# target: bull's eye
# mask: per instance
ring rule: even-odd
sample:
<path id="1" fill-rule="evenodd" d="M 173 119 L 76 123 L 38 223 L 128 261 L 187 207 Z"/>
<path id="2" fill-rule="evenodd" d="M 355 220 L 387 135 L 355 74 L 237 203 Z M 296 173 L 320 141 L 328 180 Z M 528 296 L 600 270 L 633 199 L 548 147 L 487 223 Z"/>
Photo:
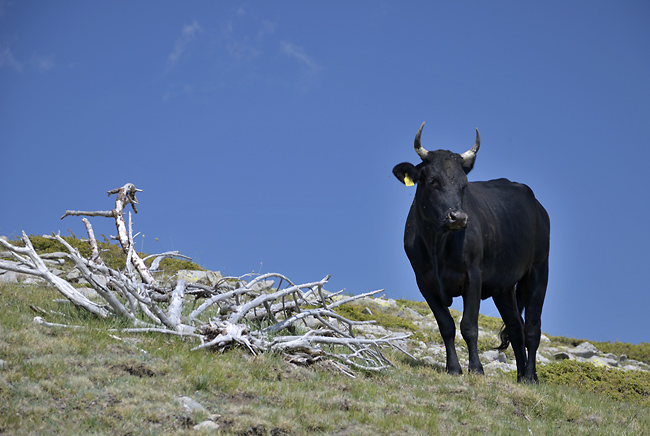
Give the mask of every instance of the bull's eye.
<path id="1" fill-rule="evenodd" d="M 428 183 L 431 187 L 436 188 L 440 185 L 439 184 L 438 180 L 434 178 L 430 178 L 428 182 Z"/>

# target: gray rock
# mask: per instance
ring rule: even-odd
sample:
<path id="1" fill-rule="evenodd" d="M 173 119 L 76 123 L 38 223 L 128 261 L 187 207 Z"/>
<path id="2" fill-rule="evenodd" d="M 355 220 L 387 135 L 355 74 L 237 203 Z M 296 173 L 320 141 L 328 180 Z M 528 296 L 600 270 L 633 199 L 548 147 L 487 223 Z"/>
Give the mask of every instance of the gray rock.
<path id="1" fill-rule="evenodd" d="M 26 274 L 18 273 L 11 271 L 3 271 L 0 275 L 0 283 L 12 283 L 35 284 L 41 284 L 48 283 L 43 279 L 42 278 Z"/>
<path id="2" fill-rule="evenodd" d="M 446 356 L 445 346 L 441 345 L 434 344 L 434 345 L 428 348 L 427 352 L 433 355 L 439 355 Z"/>
<path id="3" fill-rule="evenodd" d="M 95 274 L 94 273 L 93 278 L 94 280 L 99 284 L 103 286 L 107 286 L 109 280 L 106 276 Z"/>
<path id="4" fill-rule="evenodd" d="M 0 370 L 5 368 L 7 364 L 8 363 L 4 360 L 0 359 Z"/>
<path id="5" fill-rule="evenodd" d="M 483 366 L 485 371 L 490 371 L 499 370 L 505 372 L 509 372 L 518 370 L 515 364 L 499 362 L 500 361 L 493 361 Z"/>
<path id="6" fill-rule="evenodd" d="M 215 286 L 222 277 L 220 272 L 207 271 L 187 270 L 179 270 L 177 273 L 177 279 L 182 279 L 188 283 L 192 283 L 201 282 L 207 284 L 211 286 Z M 272 285 L 274 281 L 269 281 Z"/>
<path id="7" fill-rule="evenodd" d="M 423 317 L 423 316 L 416 311 L 414 310 L 409 307 L 403 307 L 398 315 L 400 316 L 404 316 L 408 318 L 412 318 L 419 319 Z"/>
<path id="8" fill-rule="evenodd" d="M 575 357 L 570 354 L 566 352 L 558 352 L 553 355 L 554 358 L 558 360 L 575 360 Z"/>
<path id="9" fill-rule="evenodd" d="M 370 334 L 379 337 L 392 334 L 392 333 L 381 325 L 373 324 L 363 325 L 357 326 L 356 330 L 360 332 L 366 334 Z"/>
<path id="10" fill-rule="evenodd" d="M 650 365 L 648 365 L 642 362 L 631 359 L 627 359 L 625 362 L 626 366 L 630 366 L 634 367 L 634 369 L 645 371 L 650 371 Z"/>
<path id="11" fill-rule="evenodd" d="M 490 350 L 482 353 L 481 356 L 483 359 L 489 362 L 495 362 L 493 361 L 504 363 L 508 362 L 505 353 L 502 352 L 504 351 L 496 350 Z"/>
<path id="12" fill-rule="evenodd" d="M 392 299 L 387 299 L 382 295 L 381 297 L 375 298 L 371 300 L 373 303 L 379 306 L 384 307 L 397 307 L 397 303 L 396 300 Z"/>
<path id="13" fill-rule="evenodd" d="M 0 274 L 0 283 L 17 283 L 18 281 L 18 274 L 15 272 L 11 271 L 7 271 Z"/>
<path id="14" fill-rule="evenodd" d="M 68 273 L 65 278 L 68 281 L 78 281 L 81 277 L 81 273 L 75 268 L 68 272 Z"/>
<path id="15" fill-rule="evenodd" d="M 48 281 L 42 278 L 30 275 L 21 275 L 25 278 L 22 281 L 23 284 L 44 284 Z"/>
<path id="16" fill-rule="evenodd" d="M 583 342 L 576 347 L 567 351 L 577 357 L 588 359 L 599 354 L 599 350 L 592 344 L 588 342 Z"/>
<path id="17" fill-rule="evenodd" d="M 637 366 L 633 365 L 626 365 L 620 368 L 627 371 L 639 370 L 643 371 L 643 369 Z"/>
<path id="18" fill-rule="evenodd" d="M 101 298 L 97 292 L 94 289 L 86 287 L 81 287 L 76 289 L 83 295 L 88 298 L 92 300 L 100 300 Z"/>
<path id="19" fill-rule="evenodd" d="M 591 363 L 597 366 L 612 367 L 617 367 L 619 362 L 615 359 L 611 359 L 606 357 L 598 356 L 593 356 L 588 359 L 587 358 L 587 362 Z"/>
<path id="20" fill-rule="evenodd" d="M 210 420 L 206 420 L 194 426 L 193 425 L 193 429 L 197 431 L 202 430 L 214 430 L 219 429 L 219 424 L 216 423 Z"/>
<path id="21" fill-rule="evenodd" d="M 494 342 L 498 340 L 498 339 L 497 335 L 492 332 L 486 331 L 482 330 L 484 329 L 479 328 L 478 338 L 481 340 L 486 339 L 484 340 L 489 340 Z"/>
<path id="22" fill-rule="evenodd" d="M 198 412 L 207 412 L 204 406 L 203 406 L 192 398 L 186 396 L 182 396 L 177 398 L 177 400 L 180 404 L 184 411 L 191 413 Z"/>
<path id="23" fill-rule="evenodd" d="M 50 270 L 53 274 L 57 276 L 60 276 L 65 273 L 61 270 L 56 268 L 50 268 Z"/>
<path id="24" fill-rule="evenodd" d="M 273 286 L 275 282 L 273 281 L 275 280 L 262 280 L 253 285 L 252 290 L 257 291 L 261 291 L 270 290 Z"/>
<path id="25" fill-rule="evenodd" d="M 422 362 L 428 365 L 434 366 L 436 362 L 434 358 L 430 356 L 423 356 L 421 360 Z"/>

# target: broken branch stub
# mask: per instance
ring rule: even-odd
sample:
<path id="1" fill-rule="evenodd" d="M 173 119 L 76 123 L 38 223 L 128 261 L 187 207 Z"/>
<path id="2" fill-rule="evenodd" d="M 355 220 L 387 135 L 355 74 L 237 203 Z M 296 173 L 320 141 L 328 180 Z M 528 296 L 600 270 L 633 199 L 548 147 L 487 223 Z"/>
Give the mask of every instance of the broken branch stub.
<path id="1" fill-rule="evenodd" d="M 61 218 L 62 219 L 68 216 L 98 216 L 111 217 L 115 219 L 118 234 L 117 237 L 124 253 L 130 256 L 130 261 L 136 269 L 144 283 L 154 286 L 158 286 L 158 282 L 134 249 L 133 242 L 129 235 L 124 217 L 124 209 L 129 203 L 132 207 L 134 212 L 137 213 L 136 205 L 138 201 L 135 195 L 138 192 L 144 192 L 140 189 L 137 189 L 133 183 L 128 183 L 121 187 L 107 191 L 109 196 L 113 194 L 117 194 L 115 204 L 115 208 L 111 211 L 100 211 L 92 212 L 67 210 Z"/>

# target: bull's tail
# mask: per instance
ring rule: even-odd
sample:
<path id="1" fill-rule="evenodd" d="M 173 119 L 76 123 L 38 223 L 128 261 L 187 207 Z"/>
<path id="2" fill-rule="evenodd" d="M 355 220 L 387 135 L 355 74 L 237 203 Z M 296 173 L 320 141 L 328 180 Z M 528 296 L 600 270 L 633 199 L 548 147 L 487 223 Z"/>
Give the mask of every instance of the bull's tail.
<path id="1" fill-rule="evenodd" d="M 500 345 L 493 349 L 503 351 L 507 349 L 510 344 L 510 342 L 506 327 L 504 323 L 499 333 L 499 337 L 501 342 Z"/>
<path id="2" fill-rule="evenodd" d="M 500 345 L 493 349 L 497 350 L 505 351 L 510 344 L 509 336 L 507 330 L 505 323 L 504 323 L 499 333 L 499 337 L 501 342 Z M 519 312 L 520 318 L 523 313 L 524 309 L 524 301 L 522 293 L 520 289 L 520 285 L 518 283 L 516 290 L 516 294 L 517 308 Z"/>

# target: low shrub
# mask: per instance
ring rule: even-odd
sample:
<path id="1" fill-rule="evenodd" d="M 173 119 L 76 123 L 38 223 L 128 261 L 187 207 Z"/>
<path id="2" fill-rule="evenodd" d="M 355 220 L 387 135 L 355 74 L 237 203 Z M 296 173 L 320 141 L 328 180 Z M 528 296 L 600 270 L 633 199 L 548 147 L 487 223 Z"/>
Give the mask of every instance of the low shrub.
<path id="1" fill-rule="evenodd" d="M 567 360 L 537 367 L 539 380 L 547 383 L 574 387 L 580 390 L 606 395 L 612 399 L 621 400 L 628 400 L 650 406 L 650 374 L 642 371 L 626 371 L 596 366 L 590 363 Z"/>

